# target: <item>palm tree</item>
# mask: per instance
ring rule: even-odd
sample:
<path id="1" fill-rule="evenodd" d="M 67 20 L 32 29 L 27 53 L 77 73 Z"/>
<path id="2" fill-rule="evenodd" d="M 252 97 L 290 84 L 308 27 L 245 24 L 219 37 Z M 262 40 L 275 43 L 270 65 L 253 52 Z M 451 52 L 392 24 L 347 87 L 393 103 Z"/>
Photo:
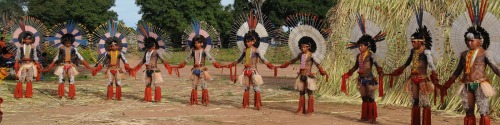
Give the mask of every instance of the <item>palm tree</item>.
<path id="1" fill-rule="evenodd" d="M 23 11 L 23 7 L 27 2 L 27 0 L 0 0 L 0 18 L 1 20 L 0 25 L 0 29 L 2 33 L 3 36 L 5 36 L 5 33 L 3 33 L 4 28 L 6 27 L 10 20 L 14 19 L 21 16 L 25 15 L 25 12 Z"/>

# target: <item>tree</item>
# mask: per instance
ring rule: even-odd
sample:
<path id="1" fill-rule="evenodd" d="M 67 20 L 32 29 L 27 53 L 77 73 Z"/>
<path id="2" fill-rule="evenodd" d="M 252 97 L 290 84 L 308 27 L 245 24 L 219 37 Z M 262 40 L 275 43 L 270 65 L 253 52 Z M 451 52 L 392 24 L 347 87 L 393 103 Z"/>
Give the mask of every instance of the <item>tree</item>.
<path id="1" fill-rule="evenodd" d="M 10 20 L 17 18 L 21 16 L 25 15 L 25 13 L 22 8 L 25 4 L 26 2 L 26 0 L 0 0 L 0 19 L 1 17 L 0 28 L 1 32 L 3 32 L 3 28 L 8 24 Z"/>
<path id="2" fill-rule="evenodd" d="M 171 35 L 171 40 L 178 45 L 181 41 L 182 34 L 185 28 L 189 26 L 192 19 L 195 18 L 198 20 L 205 21 L 209 24 L 216 28 L 223 35 L 222 33 L 229 32 L 232 17 L 229 11 L 225 11 L 225 8 L 220 4 L 220 0 L 202 0 L 204 1 L 196 0 L 136 0 L 136 4 L 140 7 L 140 12 L 138 12 L 142 14 L 142 19 L 164 29 Z"/>
<path id="3" fill-rule="evenodd" d="M 322 19 L 324 19 L 329 9 L 336 5 L 336 4 L 338 0 L 267 0 L 263 2 L 262 12 L 270 17 L 271 21 L 275 23 L 278 26 L 282 26 L 285 21 L 287 16 L 292 15 L 298 13 L 310 13 L 318 16 Z"/>
<path id="4" fill-rule="evenodd" d="M 50 27 L 58 23 L 64 22 L 71 19 L 83 24 L 91 31 L 92 31 L 101 24 L 106 21 L 112 19 L 117 19 L 117 13 L 109 9 L 114 5 L 115 0 L 77 0 L 79 1 L 71 0 L 28 0 L 28 15 L 32 16 L 42 21 L 46 26 Z"/>
<path id="5" fill-rule="evenodd" d="M 237 17 L 242 15 L 240 14 L 247 13 L 248 13 L 250 9 L 250 1 L 248 0 L 234 0 L 234 3 L 232 7 L 233 7 L 233 11 L 232 12 L 234 17 Z"/>

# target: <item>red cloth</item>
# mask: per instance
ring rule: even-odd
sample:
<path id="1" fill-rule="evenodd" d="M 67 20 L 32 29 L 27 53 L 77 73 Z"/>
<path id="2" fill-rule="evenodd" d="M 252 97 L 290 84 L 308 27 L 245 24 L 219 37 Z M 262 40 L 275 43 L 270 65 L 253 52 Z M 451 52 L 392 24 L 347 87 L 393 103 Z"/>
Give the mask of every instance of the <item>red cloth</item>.
<path id="1" fill-rule="evenodd" d="M 249 91 L 245 91 L 243 95 L 243 103 L 241 104 L 243 104 L 242 108 L 246 108 L 249 104 L 249 98 L 250 94 L 249 96 Z"/>
<path id="2" fill-rule="evenodd" d="M 23 89 L 22 88 L 22 82 L 17 82 L 16 87 L 14 93 L 14 98 L 19 99 L 17 98 L 22 98 L 23 95 L 22 94 Z"/>
<path id="3" fill-rule="evenodd" d="M 307 113 L 310 114 L 314 112 L 314 96 L 310 95 L 308 100 L 308 104 Z"/>
<path id="4" fill-rule="evenodd" d="M 74 84 L 70 84 L 69 87 L 68 97 L 71 99 L 74 99 L 76 95 L 76 86 Z"/>
<path id="5" fill-rule="evenodd" d="M 244 70 L 244 74 L 248 77 L 250 78 L 251 77 L 253 72 L 251 71 L 253 70 Z"/>
<path id="6" fill-rule="evenodd" d="M 418 106 L 414 106 L 412 107 L 411 116 L 411 125 L 420 125 L 420 107 Z"/>
<path id="7" fill-rule="evenodd" d="M 33 95 L 32 88 L 33 90 L 32 86 L 32 82 L 27 82 L 26 89 L 25 97 L 27 98 L 31 98 Z"/>
<path id="8" fill-rule="evenodd" d="M 368 104 L 369 106 L 368 110 L 369 108 L 368 115 L 369 119 L 372 123 L 376 121 L 376 119 L 378 116 L 378 114 L 376 102 L 371 102 Z"/>
<path id="9" fill-rule="evenodd" d="M 384 88 L 383 84 L 384 86 L 383 80 L 383 76 L 381 75 L 379 75 L 379 80 L 378 78 L 379 86 L 379 97 L 383 97 L 384 95 Z"/>
<path id="10" fill-rule="evenodd" d="M 198 105 L 197 89 L 192 89 L 190 101 L 190 105 Z"/>
<path id="11" fill-rule="evenodd" d="M 148 102 L 152 101 L 152 91 L 151 87 L 146 87 L 145 90 L 144 99 L 147 103 Z"/>
<path id="12" fill-rule="evenodd" d="M 107 94 L 107 99 L 110 100 L 112 99 L 114 95 L 112 94 L 114 94 L 113 91 L 113 85 L 108 85 Z"/>
<path id="13" fill-rule="evenodd" d="M 411 79 L 414 84 L 418 84 L 423 80 L 425 80 L 425 78 L 419 77 L 412 77 Z"/>
<path id="14" fill-rule="evenodd" d="M 209 98 L 208 91 L 207 89 L 203 89 L 202 92 L 202 104 L 206 106 L 207 106 L 209 102 Z"/>
<path id="15" fill-rule="evenodd" d="M 60 83 L 58 89 L 58 95 L 61 99 L 64 95 L 65 93 L 64 87 L 64 84 L 62 83 Z"/>
<path id="16" fill-rule="evenodd" d="M 394 77 L 390 76 L 389 83 L 389 87 L 392 88 L 393 87 Z"/>
<path id="17" fill-rule="evenodd" d="M 423 108 L 422 124 L 423 125 L 431 125 L 431 111 L 430 107 L 425 107 L 427 108 Z"/>
<path id="18" fill-rule="evenodd" d="M 122 86 L 116 86 L 116 93 L 115 97 L 116 95 L 116 100 L 121 101 L 122 94 L 121 87 Z"/>
<path id="19" fill-rule="evenodd" d="M 161 94 L 161 90 L 160 86 L 156 86 L 155 89 L 155 95 L 154 100 L 157 102 L 161 102 L 161 98 L 162 98 Z"/>
<path id="20" fill-rule="evenodd" d="M 347 81 L 350 76 L 349 74 L 344 74 L 342 77 L 341 91 L 345 93 L 347 95 L 349 95 L 348 91 L 347 88 L 348 90 L 347 85 Z"/>
<path id="21" fill-rule="evenodd" d="M 262 106 L 261 97 L 261 96 L 260 92 L 256 92 L 255 94 L 254 92 L 254 105 L 257 110 L 260 110 Z"/>
<path id="22" fill-rule="evenodd" d="M 305 110 L 306 112 L 305 107 L 305 96 L 303 95 L 301 95 L 299 99 L 299 105 L 297 110 L 296 113 L 301 113 L 301 111 L 304 115 L 306 113 Z"/>
<path id="23" fill-rule="evenodd" d="M 368 120 L 368 111 L 369 103 L 367 102 L 363 102 L 362 105 L 361 116 L 361 120 Z"/>
<path id="24" fill-rule="evenodd" d="M 480 125 L 491 125 L 491 120 L 489 116 L 485 114 L 486 115 L 481 115 L 480 121 Z"/>

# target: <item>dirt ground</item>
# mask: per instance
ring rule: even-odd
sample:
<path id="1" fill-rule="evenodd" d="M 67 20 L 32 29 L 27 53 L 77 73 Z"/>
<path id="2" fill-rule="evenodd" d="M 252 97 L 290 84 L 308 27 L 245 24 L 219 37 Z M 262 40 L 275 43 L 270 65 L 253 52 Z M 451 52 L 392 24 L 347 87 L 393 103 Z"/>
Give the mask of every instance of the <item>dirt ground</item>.
<path id="1" fill-rule="evenodd" d="M 163 94 L 162 103 L 143 102 L 144 83 L 142 81 L 142 72 L 138 72 L 137 79 L 127 76 L 123 81 L 123 101 L 105 100 L 106 90 L 106 81 L 102 73 L 82 81 L 76 81 L 77 95 L 77 100 L 57 99 L 57 85 L 55 81 L 42 81 L 34 84 L 34 97 L 30 99 L 23 98 L 16 100 L 11 96 L 15 85 L 14 81 L 4 81 L 2 85 L 2 96 L 5 100 L 2 106 L 4 114 L 2 124 L 8 125 L 31 124 L 263 124 L 329 124 L 360 125 L 369 123 L 359 121 L 360 111 L 360 105 L 341 102 L 334 98 L 317 98 L 315 105 L 315 113 L 311 116 L 299 115 L 295 114 L 298 103 L 298 92 L 292 90 L 295 73 L 294 66 L 279 71 L 279 77 L 272 77 L 273 72 L 262 66 L 260 70 L 266 83 L 262 86 L 263 109 L 259 111 L 253 109 L 253 94 L 251 94 L 251 107 L 246 109 L 240 109 L 243 92 L 241 86 L 230 81 L 228 68 L 223 72 L 210 66 L 210 72 L 214 80 L 209 81 L 210 105 L 206 107 L 200 105 L 188 106 L 191 88 L 191 82 L 188 77 L 189 68 L 180 69 L 181 77 L 179 78 L 175 75 L 169 75 L 163 70 L 165 82 L 161 84 Z M 410 124 L 410 109 L 405 107 L 379 105 L 377 124 L 392 125 Z M 433 111 L 432 122 L 437 125 L 455 125 L 462 124 L 463 115 L 453 115 L 439 111 Z M 89 71 L 83 68 L 79 68 L 83 75 L 90 75 Z M 198 94 L 201 102 L 201 90 Z M 493 124 L 500 124 L 496 119 Z M 241 71 L 241 65 L 238 70 Z"/>

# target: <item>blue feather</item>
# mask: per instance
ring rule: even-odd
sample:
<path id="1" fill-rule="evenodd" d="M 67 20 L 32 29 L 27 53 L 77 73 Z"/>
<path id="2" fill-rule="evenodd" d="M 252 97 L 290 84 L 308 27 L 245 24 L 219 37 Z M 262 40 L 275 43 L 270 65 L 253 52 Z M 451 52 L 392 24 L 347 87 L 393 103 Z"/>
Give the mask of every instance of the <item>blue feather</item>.
<path id="1" fill-rule="evenodd" d="M 199 35 L 200 33 L 200 28 L 201 30 L 200 24 L 201 23 L 197 20 L 193 18 L 192 21 L 192 26 L 195 33 L 195 35 Z"/>
<path id="2" fill-rule="evenodd" d="M 108 22 L 108 30 L 110 31 L 110 35 L 113 36 L 112 26 L 112 22 L 110 19 Z"/>
<path id="3" fill-rule="evenodd" d="M 141 35 L 146 37 L 146 35 L 143 31 L 142 33 L 141 27 L 144 28 L 143 22 L 142 24 L 138 24 L 140 25 L 136 28 L 136 31 L 140 33 Z"/>
<path id="4" fill-rule="evenodd" d="M 146 33 L 145 35 L 148 36 L 150 36 L 149 31 L 150 33 L 149 26 L 145 23 L 143 23 Z"/>
<path id="5" fill-rule="evenodd" d="M 114 26 L 113 32 L 113 36 L 115 36 L 117 32 L 118 24 L 118 22 L 113 22 Z"/>
<path id="6" fill-rule="evenodd" d="M 50 41 L 60 40 L 60 38 L 56 37 L 46 37 L 47 40 Z"/>
<path id="7" fill-rule="evenodd" d="M 86 45 L 88 45 L 88 41 L 86 40 L 74 40 L 79 43 L 80 43 L 80 45 L 88 46 Z"/>
<path id="8" fill-rule="evenodd" d="M 366 34 L 365 27 L 363 24 L 363 20 L 360 14 L 359 13 L 356 15 L 358 19 L 358 24 L 363 34 Z"/>
<path id="9" fill-rule="evenodd" d="M 71 20 L 67 20 L 66 24 L 66 28 L 68 33 L 72 33 L 76 27 L 76 23 Z"/>

